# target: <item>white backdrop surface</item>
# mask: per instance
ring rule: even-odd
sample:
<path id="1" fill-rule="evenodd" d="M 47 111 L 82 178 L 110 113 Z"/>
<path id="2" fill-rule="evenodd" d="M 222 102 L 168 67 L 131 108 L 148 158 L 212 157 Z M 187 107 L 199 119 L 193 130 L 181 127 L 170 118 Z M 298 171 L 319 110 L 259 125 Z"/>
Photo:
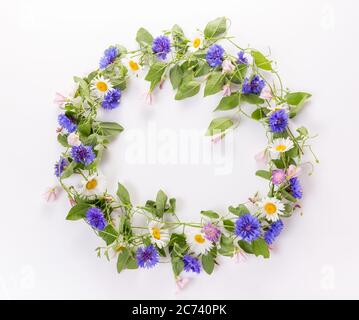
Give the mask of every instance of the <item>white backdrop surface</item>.
<path id="1" fill-rule="evenodd" d="M 0 298 L 121 299 L 141 298 L 168 299 L 332 298 L 359 298 L 358 247 L 359 206 L 358 202 L 358 70 L 358 1 L 279 1 L 241 0 L 209 1 L 125 1 L 105 0 L 57 1 L 15 0 L 0 3 L 1 56 L 0 63 L 1 138 L 0 179 L 1 211 L 0 252 Z M 163 264 L 152 270 L 116 273 L 115 260 L 109 263 L 104 259 L 97 259 L 94 250 L 101 243 L 84 223 L 65 221 L 69 205 L 64 195 L 55 203 L 48 204 L 41 198 L 46 188 L 57 182 L 52 174 L 52 166 L 61 149 L 56 142 L 56 117 L 59 109 L 52 103 L 56 91 L 65 92 L 70 89 L 72 75 L 81 75 L 95 67 L 104 49 L 112 44 L 120 43 L 130 48 L 135 48 L 135 34 L 139 27 L 144 26 L 155 35 L 178 22 L 189 35 L 196 35 L 195 28 L 203 28 L 207 21 L 223 14 L 232 20 L 230 32 L 244 47 L 248 44 L 266 52 L 270 49 L 286 85 L 293 90 L 309 91 L 313 94 L 312 101 L 295 121 L 294 125 L 304 125 L 319 136 L 313 143 L 321 162 L 316 168 L 314 175 L 303 179 L 305 194 L 302 211 L 287 222 L 285 231 L 275 245 L 270 260 L 252 258 L 236 263 L 235 259 L 223 258 L 212 276 L 202 275 L 195 277 L 183 292 L 176 294 L 170 265 Z M 185 220 L 197 220 L 201 209 L 212 209 L 224 212 L 229 205 L 241 202 L 265 184 L 254 176 L 256 165 L 253 157 L 265 144 L 262 127 L 244 118 L 235 134 L 234 162 L 229 174 L 216 174 L 216 165 L 201 164 L 133 164 L 126 160 L 126 150 L 130 144 L 126 132 L 111 145 L 102 170 L 107 177 L 111 191 L 120 179 L 132 193 L 133 202 L 140 204 L 154 197 L 159 187 L 178 199 L 178 215 Z M 133 79 L 123 97 L 121 108 L 103 116 L 121 123 L 127 129 L 147 130 L 149 125 L 178 132 L 181 128 L 205 130 L 220 96 L 205 98 L 197 97 L 175 103 L 170 83 L 166 83 L 163 90 L 155 94 L 153 106 L 146 105 L 144 99 L 148 84 L 140 78 Z"/>

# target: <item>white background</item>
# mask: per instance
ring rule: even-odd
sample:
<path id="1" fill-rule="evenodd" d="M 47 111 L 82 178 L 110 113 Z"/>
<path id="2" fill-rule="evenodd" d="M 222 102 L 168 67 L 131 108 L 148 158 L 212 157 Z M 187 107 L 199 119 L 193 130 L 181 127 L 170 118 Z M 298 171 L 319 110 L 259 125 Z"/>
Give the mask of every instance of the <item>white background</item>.
<path id="1" fill-rule="evenodd" d="M 119 1 L 65 0 L 57 1 L 16 0 L 0 2 L 1 53 L 0 66 L 1 135 L 0 182 L 1 207 L 0 234 L 0 298 L 101 298 L 121 299 L 142 298 L 164 299 L 209 298 L 217 299 L 282 298 L 359 298 L 358 249 L 359 204 L 358 199 L 358 56 L 358 1 L 278 1 L 229 0 L 221 1 Z M 135 33 L 143 25 L 155 35 L 178 22 L 189 36 L 194 36 L 196 28 L 203 28 L 207 21 L 223 14 L 232 20 L 231 32 L 243 46 L 250 45 L 266 52 L 269 47 L 287 86 L 293 90 L 310 91 L 313 95 L 312 101 L 294 123 L 307 126 L 313 134 L 319 133 L 319 137 L 312 143 L 321 161 L 312 177 L 304 176 L 303 183 L 305 191 L 302 213 L 287 221 L 285 231 L 275 246 L 270 260 L 248 258 L 246 262 L 235 263 L 234 259 L 224 258 L 212 276 L 202 275 L 192 280 L 184 292 L 176 294 L 170 265 L 163 264 L 153 270 L 116 273 L 115 263 L 96 258 L 94 250 L 101 242 L 84 223 L 65 221 L 69 205 L 64 195 L 55 203 L 47 204 L 41 199 L 45 189 L 55 183 L 52 167 L 60 152 L 55 133 L 58 109 L 52 102 L 56 91 L 65 92 L 70 88 L 72 75 L 81 75 L 96 67 L 103 50 L 111 44 L 119 43 L 135 49 Z M 134 165 L 125 161 L 126 133 L 112 145 L 102 168 L 109 181 L 109 189 L 113 190 L 118 179 L 124 182 L 132 193 L 133 202 L 139 203 L 154 197 L 159 187 L 178 199 L 178 215 L 184 219 L 197 221 L 200 209 L 214 209 L 224 213 L 228 205 L 240 203 L 265 184 L 253 175 L 257 167 L 253 157 L 265 144 L 263 130 L 257 123 L 244 119 L 236 133 L 234 170 L 228 175 L 216 175 L 212 165 Z M 126 129 L 146 129 L 147 122 L 155 123 L 159 128 L 177 130 L 182 128 L 205 129 L 212 117 L 212 111 L 220 97 L 195 98 L 175 103 L 170 85 L 166 83 L 162 92 L 156 92 L 154 105 L 150 106 L 143 103 L 147 85 L 142 78 L 133 80 L 123 97 L 121 108 L 106 116 L 124 125 Z"/>

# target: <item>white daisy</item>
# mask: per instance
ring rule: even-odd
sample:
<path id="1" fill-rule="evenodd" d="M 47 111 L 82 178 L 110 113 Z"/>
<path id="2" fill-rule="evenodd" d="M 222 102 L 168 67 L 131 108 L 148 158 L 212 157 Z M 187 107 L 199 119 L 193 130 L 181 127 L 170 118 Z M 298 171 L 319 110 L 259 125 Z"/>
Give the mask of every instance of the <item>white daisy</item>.
<path id="1" fill-rule="evenodd" d="M 151 237 L 152 243 L 156 244 L 159 248 L 161 248 L 165 247 L 168 243 L 170 239 L 169 231 L 163 228 L 164 224 L 160 222 L 156 221 L 151 221 L 148 226 Z"/>
<path id="2" fill-rule="evenodd" d="M 95 174 L 96 175 L 90 176 L 87 180 L 83 180 L 82 183 L 81 194 L 85 195 L 86 196 L 91 196 L 101 194 L 105 192 L 106 188 L 106 184 L 104 176 Z"/>
<path id="3" fill-rule="evenodd" d="M 94 95 L 100 98 L 105 96 L 104 95 L 113 88 L 109 80 L 104 78 L 103 76 L 100 76 L 91 81 L 91 90 Z"/>
<path id="4" fill-rule="evenodd" d="M 212 246 L 213 246 L 212 242 L 205 238 L 205 236 L 199 229 L 197 230 L 192 230 L 186 234 L 186 240 L 189 246 L 191 251 L 198 255 L 199 254 L 204 254 L 210 250 L 211 250 Z"/>
<path id="5" fill-rule="evenodd" d="M 279 138 L 274 140 L 270 148 L 271 152 L 272 152 L 275 154 L 283 153 L 293 148 L 293 143 L 289 138 L 283 139 L 285 138 Z"/>
<path id="6" fill-rule="evenodd" d="M 283 214 L 284 209 L 284 204 L 280 201 L 278 199 L 274 198 L 266 197 L 268 198 L 263 199 L 259 204 L 261 210 L 266 219 L 270 221 L 276 221 L 279 219 L 279 215 Z"/>

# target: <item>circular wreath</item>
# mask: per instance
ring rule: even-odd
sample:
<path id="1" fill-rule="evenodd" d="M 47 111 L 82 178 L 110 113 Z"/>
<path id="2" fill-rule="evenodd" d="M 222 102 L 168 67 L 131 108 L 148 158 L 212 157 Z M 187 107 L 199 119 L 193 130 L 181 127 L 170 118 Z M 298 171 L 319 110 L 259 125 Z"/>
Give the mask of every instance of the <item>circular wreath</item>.
<path id="1" fill-rule="evenodd" d="M 241 254 L 252 254 L 269 258 L 270 247 L 284 228 L 282 218 L 290 217 L 299 206 L 298 200 L 302 198 L 302 189 L 298 177 L 305 151 L 309 150 L 317 161 L 308 142 L 308 130 L 304 127 L 290 129 L 288 120 L 296 116 L 311 95 L 304 92 L 291 92 L 285 89 L 272 61 L 256 49 L 239 47 L 227 34 L 228 19 L 221 17 L 208 23 L 204 30 L 194 39 L 188 39 L 178 25 L 155 38 L 144 28 L 139 28 L 136 37 L 140 49 L 129 51 L 121 45 L 112 46 L 106 49 L 97 69 L 84 77 L 74 77 L 76 88 L 73 95 L 66 97 L 58 94 L 57 100 L 63 112 L 58 116 L 58 141 L 65 149 L 55 167 L 55 173 L 73 205 L 67 216 L 67 220 L 84 220 L 106 244 L 96 249 L 98 256 L 117 256 L 117 272 L 125 269 L 152 268 L 163 260 L 172 264 L 173 273 L 179 284 L 183 283 L 180 275 L 183 271 L 199 273 L 203 270 L 210 275 L 214 269 L 219 255 L 230 256 Z M 204 82 L 204 97 L 223 91 L 223 96 L 214 111 L 218 113 L 224 111 L 234 112 L 232 116 L 218 117 L 211 122 L 206 133 L 217 141 L 224 138 L 227 131 L 236 127 L 237 121 L 233 115 L 242 115 L 260 122 L 264 127 L 268 141 L 266 148 L 256 156 L 256 161 L 266 162 L 267 170 L 257 170 L 256 175 L 268 180 L 269 192 L 264 198 L 257 193 L 246 202 L 228 208 L 228 213 L 221 215 L 211 210 L 201 211 L 201 222 L 181 222 L 176 214 L 176 200 L 168 197 L 161 189 L 154 200 L 148 200 L 144 205 L 134 206 L 124 185 L 119 183 L 116 195 L 109 194 L 98 169 L 103 153 L 111 139 L 123 131 L 123 127 L 115 122 L 102 122 L 96 119 L 98 108 L 109 110 L 119 107 L 130 74 L 136 75 L 137 70 L 149 66 L 145 79 L 150 83 L 149 97 L 168 77 L 176 93 L 174 99 L 179 100 L 196 95 Z M 80 175 L 83 180 L 81 186 L 68 184 L 63 181 L 74 175 Z M 135 226 L 133 220 L 134 215 L 146 216 L 147 225 Z M 221 46 L 225 41 L 236 49 L 236 57 Z M 254 106 L 251 114 L 243 110 L 243 106 L 248 104 Z"/>

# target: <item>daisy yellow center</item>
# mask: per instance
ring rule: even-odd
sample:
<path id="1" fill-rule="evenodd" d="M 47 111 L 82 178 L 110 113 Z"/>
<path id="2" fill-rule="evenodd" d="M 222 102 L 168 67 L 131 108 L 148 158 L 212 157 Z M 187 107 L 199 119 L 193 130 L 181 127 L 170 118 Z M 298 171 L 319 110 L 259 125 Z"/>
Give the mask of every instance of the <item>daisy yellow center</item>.
<path id="1" fill-rule="evenodd" d="M 198 38 L 195 38 L 193 42 L 193 46 L 194 48 L 198 48 L 200 46 L 201 42 L 200 38 L 196 37 Z"/>
<path id="2" fill-rule="evenodd" d="M 287 147 L 284 145 L 282 144 L 280 144 L 275 147 L 276 151 L 282 152 L 285 151 Z"/>
<path id="3" fill-rule="evenodd" d="M 194 237 L 195 241 L 200 244 L 203 244 L 205 241 L 204 237 L 200 234 L 196 234 Z"/>
<path id="4" fill-rule="evenodd" d="M 102 92 L 106 92 L 108 88 L 108 85 L 106 83 L 102 81 L 98 81 L 96 84 L 97 89 Z"/>
<path id="5" fill-rule="evenodd" d="M 276 213 L 277 209 L 276 205 L 272 203 L 266 203 L 264 207 L 264 209 L 266 212 L 266 213 L 270 215 Z"/>
<path id="6" fill-rule="evenodd" d="M 132 71 L 136 71 L 139 70 L 139 66 L 138 63 L 134 62 L 136 61 L 130 60 L 129 63 L 129 65 Z"/>
<path id="7" fill-rule="evenodd" d="M 96 179 L 91 179 L 93 180 L 89 180 L 86 184 L 86 189 L 89 190 L 93 190 L 98 184 Z"/>
<path id="8" fill-rule="evenodd" d="M 156 227 L 155 227 L 153 228 L 152 229 L 152 234 L 155 239 L 160 240 L 160 229 Z"/>

